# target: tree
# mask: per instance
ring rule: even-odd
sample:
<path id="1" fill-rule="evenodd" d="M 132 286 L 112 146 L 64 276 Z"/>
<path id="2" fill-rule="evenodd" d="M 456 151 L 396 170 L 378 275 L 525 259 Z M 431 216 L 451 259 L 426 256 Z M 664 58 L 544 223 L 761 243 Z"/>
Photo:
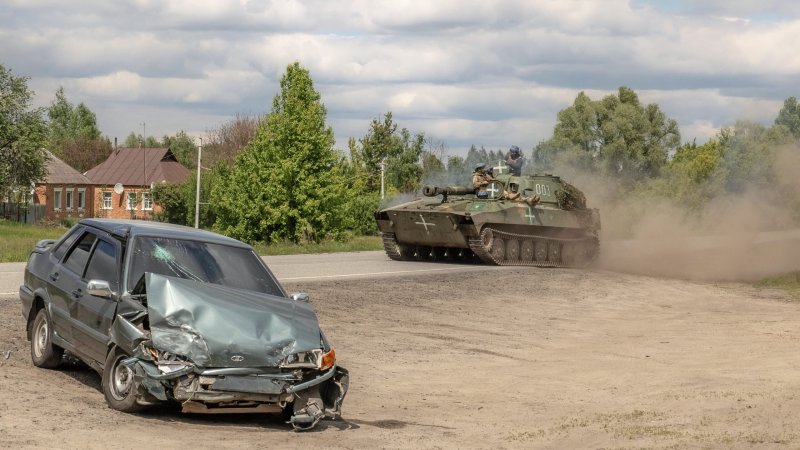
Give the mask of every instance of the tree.
<path id="1" fill-rule="evenodd" d="M 234 118 L 209 132 L 209 142 L 204 145 L 203 157 L 204 161 L 208 161 L 209 166 L 216 165 L 217 162 L 223 162 L 229 165 L 232 165 L 240 151 L 245 148 L 255 135 L 259 124 L 264 119 L 262 117 L 243 115 L 237 114 Z"/>
<path id="2" fill-rule="evenodd" d="M 598 101 L 593 101 L 582 92 L 578 94 L 572 106 L 560 111 L 552 138 L 539 144 L 534 151 L 534 163 L 538 166 L 549 169 L 558 164 L 566 164 L 584 169 L 596 170 L 624 181 L 632 181 L 657 177 L 668 156 L 681 142 L 676 120 L 667 118 L 656 104 L 642 105 L 634 91 L 626 87 L 620 87 L 616 95 L 609 95 Z"/>
<path id="3" fill-rule="evenodd" d="M 131 132 L 126 138 L 123 143 L 123 147 L 130 148 L 144 147 L 147 148 L 158 148 L 162 147 L 162 142 L 152 136 L 147 136 L 146 141 L 142 134 L 136 134 L 135 132 Z"/>
<path id="4" fill-rule="evenodd" d="M 46 141 L 46 128 L 41 109 L 31 108 L 32 91 L 27 88 L 27 77 L 16 77 L 0 63 L 0 193 L 17 200 L 25 201 L 32 184 L 43 179 L 45 172 L 46 155 L 43 147 Z"/>
<path id="5" fill-rule="evenodd" d="M 66 97 L 63 87 L 59 87 L 56 93 L 55 98 L 47 110 L 48 122 L 48 147 L 52 152 L 66 163 L 80 172 L 84 172 L 105 160 L 112 151 L 112 147 L 108 138 L 102 137 L 96 123 L 96 115 L 83 103 L 74 106 Z"/>
<path id="6" fill-rule="evenodd" d="M 778 116 L 775 120 L 775 125 L 782 125 L 788 128 L 789 130 L 795 138 L 800 138 L 800 107 L 796 98 L 793 96 L 786 99 L 782 108 L 779 112 Z"/>
<path id="7" fill-rule="evenodd" d="M 315 240 L 341 234 L 346 227 L 345 206 L 350 197 L 341 156 L 333 148 L 334 140 L 333 131 L 325 122 L 327 113 L 308 71 L 296 62 L 289 65 L 280 82 L 280 90 L 273 100 L 272 110 L 262 122 L 255 136 L 239 155 L 231 172 L 212 188 L 212 204 L 217 214 L 215 228 L 225 234 L 251 242 L 260 240 L 270 242 L 284 239 L 294 241 Z"/>
<path id="8" fill-rule="evenodd" d="M 194 139 L 184 131 L 180 131 L 173 136 L 166 135 L 162 138 L 161 147 L 169 148 L 172 151 L 179 163 L 188 168 L 195 168 L 197 151 L 197 145 Z"/>
<path id="9" fill-rule="evenodd" d="M 404 128 L 398 130 L 398 126 L 393 120 L 391 111 L 384 115 L 383 120 L 373 119 L 366 135 L 357 142 L 353 138 L 349 142 L 350 155 L 352 163 L 356 166 L 358 175 L 366 177 L 366 188 L 371 191 L 380 189 L 380 162 L 384 161 L 386 165 L 386 177 L 391 185 L 396 189 L 402 192 L 412 192 L 418 188 L 422 177 L 423 169 L 420 164 L 420 159 L 424 150 L 425 140 L 424 134 L 420 133 L 412 135 L 410 131 Z"/>

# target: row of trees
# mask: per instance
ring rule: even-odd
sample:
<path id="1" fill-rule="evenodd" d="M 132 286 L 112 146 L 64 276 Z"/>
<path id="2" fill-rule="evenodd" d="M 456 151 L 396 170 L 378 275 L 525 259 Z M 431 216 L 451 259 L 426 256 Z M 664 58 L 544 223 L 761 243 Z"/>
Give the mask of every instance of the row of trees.
<path id="1" fill-rule="evenodd" d="M 204 145 L 201 225 L 247 241 L 310 240 L 374 231 L 372 213 L 381 205 L 380 165 L 385 168 L 387 196 L 417 191 L 423 183 L 466 184 L 475 164 L 502 159 L 505 151 L 471 147 L 465 156 L 448 156 L 445 143 L 398 126 L 390 112 L 372 120 L 362 138 L 349 138 L 346 154 L 335 149 L 332 129 L 326 122 L 327 112 L 307 70 L 296 63 L 288 66 L 268 114 L 262 117 L 239 116 L 211 131 Z M 776 149 L 797 144 L 800 134 L 800 109 L 794 96 L 786 100 L 772 127 L 739 121 L 702 145 L 691 143 L 681 145 L 678 125 L 655 104 L 642 104 L 634 90 L 622 86 L 617 93 L 595 100 L 580 92 L 572 105 L 559 112 L 552 137 L 530 150 L 527 171 L 587 174 L 614 182 L 622 195 L 664 196 L 695 210 L 722 193 L 736 193 L 756 185 L 767 185 L 775 181 Z M 79 170 L 86 170 L 106 157 L 112 146 L 97 128 L 95 115 L 82 103 L 73 106 L 60 88 L 51 106 L 45 110 L 30 109 L 31 94 L 23 78 L 15 77 L 0 65 L 3 102 L 0 106 L 0 142 L 4 165 L 0 165 L 0 187 L 25 186 L 42 174 L 34 170 L 21 170 L 21 166 L 35 168 L 42 159 L 40 149 L 46 147 Z M 165 208 L 160 219 L 189 225 L 194 221 L 195 171 L 186 183 L 176 186 L 159 186 L 153 195 Z M 197 142 L 183 131 L 175 135 L 158 138 L 131 133 L 124 142 L 125 147 L 169 146 L 182 164 L 195 170 Z"/>

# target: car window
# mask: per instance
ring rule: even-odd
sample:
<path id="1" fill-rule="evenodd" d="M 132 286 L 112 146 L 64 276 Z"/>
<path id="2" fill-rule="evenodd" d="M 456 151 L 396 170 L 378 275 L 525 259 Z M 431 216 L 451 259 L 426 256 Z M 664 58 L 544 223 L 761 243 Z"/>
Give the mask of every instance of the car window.
<path id="1" fill-rule="evenodd" d="M 88 280 L 93 279 L 103 280 L 108 282 L 112 290 L 116 292 L 118 289 L 118 283 L 116 255 L 116 250 L 114 245 L 104 240 L 98 240 L 94 250 L 89 261 L 84 278 Z"/>
<path id="2" fill-rule="evenodd" d="M 64 262 L 64 266 L 69 269 L 80 275 L 83 275 L 83 270 L 89 257 L 89 253 L 96 238 L 94 234 L 88 232 L 83 235 L 75 246 L 71 250 Z"/>
<path id="3" fill-rule="evenodd" d="M 52 254 L 56 259 L 60 260 L 75 241 L 80 235 L 78 228 L 74 228 L 68 237 L 62 241 L 52 252 Z"/>
<path id="4" fill-rule="evenodd" d="M 279 296 L 284 295 L 281 289 L 265 269 L 255 253 L 250 249 L 206 242 L 180 239 L 144 236 L 140 236 L 135 239 L 131 264 L 128 276 L 128 289 L 133 289 L 145 272 L 149 272 L 266 293 Z"/>

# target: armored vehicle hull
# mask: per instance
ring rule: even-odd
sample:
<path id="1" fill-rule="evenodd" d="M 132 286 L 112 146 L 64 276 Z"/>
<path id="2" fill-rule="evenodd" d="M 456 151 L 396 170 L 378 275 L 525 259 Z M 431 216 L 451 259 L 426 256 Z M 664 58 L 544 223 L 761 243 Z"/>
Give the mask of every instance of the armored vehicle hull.
<path id="1" fill-rule="evenodd" d="M 487 189 L 488 198 L 479 198 L 470 187 L 426 187 L 423 192 L 426 197 L 378 211 L 375 215 L 387 255 L 394 260 L 478 261 L 493 265 L 528 265 L 550 267 L 582 266 L 596 257 L 599 251 L 598 232 L 600 228 L 599 210 L 586 208 L 584 194 L 554 175 L 519 176 L 500 175 Z"/>

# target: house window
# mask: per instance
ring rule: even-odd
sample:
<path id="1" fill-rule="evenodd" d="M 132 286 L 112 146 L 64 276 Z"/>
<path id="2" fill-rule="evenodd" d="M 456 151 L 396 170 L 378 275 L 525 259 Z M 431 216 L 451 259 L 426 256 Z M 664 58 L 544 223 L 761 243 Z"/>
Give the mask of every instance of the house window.
<path id="1" fill-rule="evenodd" d="M 54 210 L 59 210 L 61 209 L 62 199 L 62 194 L 63 188 L 58 188 L 60 189 L 54 189 Z"/>
<path id="2" fill-rule="evenodd" d="M 65 200 L 65 204 L 66 210 L 70 211 L 71 210 L 73 209 L 73 198 L 74 190 L 72 189 L 67 189 L 66 192 Z"/>
<path id="3" fill-rule="evenodd" d="M 133 192 L 128 192 L 127 195 L 127 209 L 130 210 L 135 210 L 137 209 L 137 205 L 138 199 L 137 193 Z"/>
<path id="4" fill-rule="evenodd" d="M 142 206 L 143 210 L 145 210 L 149 211 L 153 209 L 152 196 L 153 195 L 149 192 L 143 192 L 142 195 Z"/>
<path id="5" fill-rule="evenodd" d="M 85 188 L 80 188 L 78 189 L 77 200 L 77 209 L 80 210 L 84 210 L 85 208 L 85 199 L 86 201 L 85 192 Z"/>
<path id="6" fill-rule="evenodd" d="M 107 210 L 113 209 L 112 208 L 112 192 L 102 192 L 102 209 Z"/>

